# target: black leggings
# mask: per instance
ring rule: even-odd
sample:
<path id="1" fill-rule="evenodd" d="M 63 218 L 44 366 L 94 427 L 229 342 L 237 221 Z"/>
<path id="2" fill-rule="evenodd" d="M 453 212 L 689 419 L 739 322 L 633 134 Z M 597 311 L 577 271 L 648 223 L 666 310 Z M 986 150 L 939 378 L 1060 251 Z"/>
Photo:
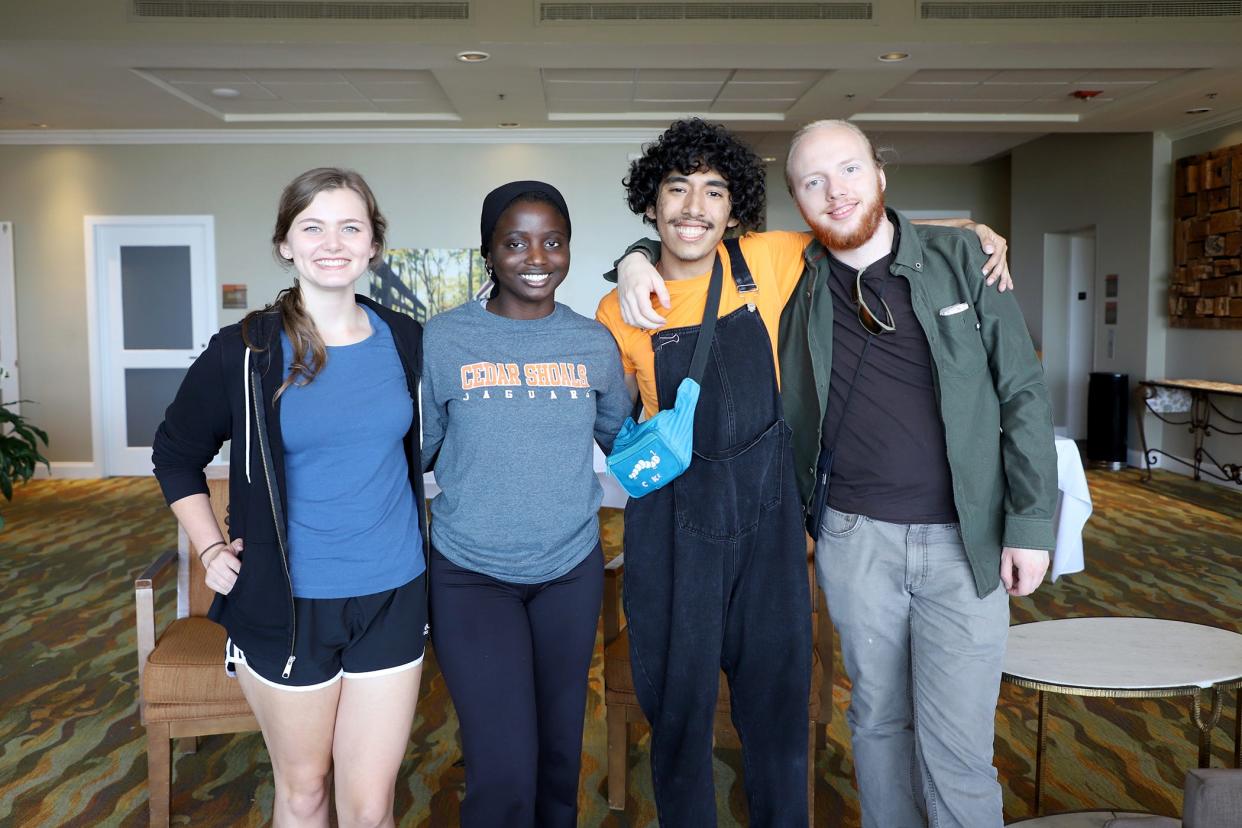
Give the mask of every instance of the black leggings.
<path id="1" fill-rule="evenodd" d="M 585 559 L 565 575 L 542 584 L 512 584 L 457 566 L 432 549 L 431 576 L 432 645 L 459 718 L 466 769 L 466 793 L 461 808 L 462 828 L 571 828 L 576 825 L 579 775 L 587 683 L 602 598 L 603 562 L 599 544 Z"/>

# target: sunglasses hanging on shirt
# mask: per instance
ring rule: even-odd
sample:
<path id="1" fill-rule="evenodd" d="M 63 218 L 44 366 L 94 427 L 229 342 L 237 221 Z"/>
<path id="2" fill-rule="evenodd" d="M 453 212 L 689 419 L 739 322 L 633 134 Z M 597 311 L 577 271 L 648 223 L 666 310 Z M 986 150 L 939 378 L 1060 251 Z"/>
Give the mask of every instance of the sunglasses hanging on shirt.
<path id="1" fill-rule="evenodd" d="M 857 271 L 855 282 L 852 293 L 852 298 L 856 305 L 857 317 L 864 330 L 873 335 L 878 335 L 895 332 L 895 321 L 891 310 L 881 295 L 876 295 L 883 312 L 883 318 L 877 315 L 866 302 L 862 276 L 865 268 Z"/>

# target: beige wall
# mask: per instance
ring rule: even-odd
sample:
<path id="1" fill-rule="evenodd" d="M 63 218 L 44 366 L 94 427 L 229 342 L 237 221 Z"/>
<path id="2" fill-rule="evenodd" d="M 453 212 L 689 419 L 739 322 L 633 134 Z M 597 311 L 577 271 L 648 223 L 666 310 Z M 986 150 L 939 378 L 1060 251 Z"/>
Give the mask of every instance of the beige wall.
<path id="1" fill-rule="evenodd" d="M 1167 255 L 1161 265 L 1154 265 L 1155 250 L 1164 244 L 1154 237 L 1153 215 L 1161 209 L 1152 198 L 1164 198 L 1153 189 L 1154 166 L 1159 155 L 1158 139 L 1151 134 L 1091 135 L 1051 135 L 1016 148 L 1012 155 L 1012 266 L 1017 278 L 1016 291 L 1037 345 L 1042 348 L 1056 425 L 1064 425 L 1067 375 L 1066 331 L 1067 275 L 1045 260 L 1045 236 L 1094 229 L 1096 240 L 1095 370 L 1129 373 L 1131 382 L 1163 372 L 1163 324 L 1151 320 L 1152 284 L 1167 283 Z M 1103 274 L 1119 274 L 1118 319 L 1113 359 L 1106 354 L 1107 329 L 1103 324 Z"/>
<path id="2" fill-rule="evenodd" d="M 1132 386 L 1145 378 L 1186 377 L 1242 382 L 1242 331 L 1206 331 L 1169 328 L 1166 301 L 1172 250 L 1172 169 L 1175 159 L 1242 142 L 1242 123 L 1174 142 L 1159 134 L 1091 135 L 1053 135 L 1016 148 L 1012 156 L 1013 267 L 1018 278 L 1018 292 L 1037 342 L 1042 343 L 1055 412 L 1061 411 L 1066 389 L 1065 316 L 1061 309 L 1067 299 L 1065 277 L 1044 261 L 1045 235 L 1094 228 L 1096 235 L 1096 334 L 1094 370 L 1128 372 Z M 1109 272 L 1120 274 L 1115 355 L 1110 361 L 1105 354 L 1101 276 Z M 1162 426 L 1150 416 L 1146 417 L 1148 443 L 1182 457 L 1190 457 L 1193 447 L 1184 427 Z M 1238 439 L 1218 435 L 1212 442 L 1222 460 L 1237 461 L 1242 449 Z M 1130 421 L 1130 448 L 1136 452 L 1140 443 Z M 1242 405 L 1226 403 L 1224 408 L 1235 416 L 1242 414 Z"/>
<path id="3" fill-rule="evenodd" d="M 89 461 L 92 457 L 83 229 L 84 215 L 209 214 L 215 217 L 217 283 L 247 283 L 251 307 L 270 299 L 289 279 L 271 258 L 268 242 L 279 190 L 295 175 L 312 166 L 334 164 L 354 167 L 369 179 L 390 222 L 391 246 L 454 247 L 477 245 L 479 206 L 487 190 L 512 178 L 540 178 L 564 191 L 573 217 L 573 273 L 557 296 L 580 312 L 590 314 L 607 286 L 599 277 L 624 245 L 648 230 L 625 208 L 620 182 L 636 144 L 472 145 L 256 145 L 0 146 L 0 220 L 14 221 L 19 339 L 23 397 L 38 402 L 25 410 L 52 435 L 48 456 L 55 461 Z M 1008 161 L 963 167 L 894 167 L 889 174 L 890 202 L 900 209 L 964 209 L 1002 231 L 1008 232 Z M 769 173 L 769 227 L 801 229 L 803 225 L 776 164 Z M 221 325 L 237 321 L 243 311 L 219 310 Z"/>
<path id="4" fill-rule="evenodd" d="M 269 240 L 279 191 L 293 176 L 310 167 L 332 163 L 353 167 L 368 177 L 390 222 L 390 243 L 395 246 L 434 247 L 477 246 L 481 199 L 492 187 L 515 178 L 543 178 L 563 190 L 573 215 L 573 271 L 557 297 L 584 313 L 591 313 L 607 286 L 599 276 L 625 244 L 643 233 L 642 225 L 625 208 L 620 183 L 635 145 L 205 145 L 0 147 L 0 219 L 14 221 L 16 281 L 22 397 L 38 402 L 23 409 L 52 436 L 48 456 L 54 461 L 88 461 L 92 458 L 83 230 L 83 215 L 142 214 L 209 214 L 215 217 L 217 281 L 247 283 L 251 306 L 269 300 L 289 279 L 271 258 Z M 235 322 L 244 312 L 220 310 L 220 324 Z"/>
<path id="5" fill-rule="evenodd" d="M 1004 236 L 1010 234 L 1010 163 L 1007 157 L 971 165 L 911 165 L 891 164 L 886 169 L 886 202 L 896 209 L 914 211 L 968 211 L 974 219 L 990 225 Z M 768 229 L 801 229 L 805 226 L 785 185 L 782 166 L 777 163 L 769 166 L 768 185 Z"/>

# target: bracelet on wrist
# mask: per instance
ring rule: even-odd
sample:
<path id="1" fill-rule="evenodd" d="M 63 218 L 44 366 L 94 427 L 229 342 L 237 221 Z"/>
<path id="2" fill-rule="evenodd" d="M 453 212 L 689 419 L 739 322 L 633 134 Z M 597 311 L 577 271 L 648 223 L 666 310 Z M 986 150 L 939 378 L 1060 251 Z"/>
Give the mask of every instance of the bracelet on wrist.
<path id="1" fill-rule="evenodd" d="M 227 546 L 227 542 L 222 540 L 214 543 L 203 549 L 199 554 L 200 562 L 203 562 L 204 557 L 207 552 L 219 546 Z"/>

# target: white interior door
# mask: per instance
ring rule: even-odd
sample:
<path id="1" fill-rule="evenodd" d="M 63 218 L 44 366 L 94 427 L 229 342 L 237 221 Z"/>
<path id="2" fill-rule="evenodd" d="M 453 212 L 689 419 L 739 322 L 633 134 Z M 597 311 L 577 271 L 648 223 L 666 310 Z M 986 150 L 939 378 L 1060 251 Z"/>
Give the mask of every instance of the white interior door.
<path id="1" fill-rule="evenodd" d="M 15 276 L 13 252 L 13 227 L 11 222 L 0 222 L 0 369 L 0 402 L 9 403 L 19 400 L 19 369 L 17 353 L 17 342 L 15 292 Z M 20 406 L 11 405 L 9 410 L 18 411 Z"/>
<path id="2" fill-rule="evenodd" d="M 102 450 L 95 450 L 104 475 L 150 475 L 152 438 L 189 367 L 216 328 L 213 219 L 209 216 L 93 217 L 87 219 L 94 254 L 98 387 L 97 428 Z"/>
<path id="3" fill-rule="evenodd" d="M 1090 373 L 1094 368 L 1095 270 L 1095 235 L 1092 229 L 1071 235 L 1069 250 L 1069 285 L 1067 311 L 1067 355 L 1068 359 L 1066 436 L 1072 439 L 1085 439 L 1087 435 L 1087 396 Z"/>

